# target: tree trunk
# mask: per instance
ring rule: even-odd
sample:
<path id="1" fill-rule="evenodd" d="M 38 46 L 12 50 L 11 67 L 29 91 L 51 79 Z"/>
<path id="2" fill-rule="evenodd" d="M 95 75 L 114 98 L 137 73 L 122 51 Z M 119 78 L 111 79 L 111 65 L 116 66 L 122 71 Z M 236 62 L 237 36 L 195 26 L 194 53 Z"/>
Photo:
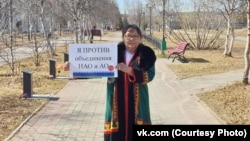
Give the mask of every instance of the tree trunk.
<path id="1" fill-rule="evenodd" d="M 228 56 L 232 57 L 232 49 L 234 44 L 235 36 L 234 28 L 231 24 L 231 33 L 230 31 L 231 35 L 231 40 L 230 44 L 227 55 Z"/>
<path id="2" fill-rule="evenodd" d="M 57 54 L 55 52 L 55 51 L 51 44 L 51 40 L 50 42 L 53 33 L 51 32 L 52 33 L 47 33 L 47 31 L 44 26 L 44 22 L 45 24 L 44 19 L 44 7 L 43 3 L 44 5 L 44 0 L 41 0 L 41 7 L 40 11 L 41 9 L 40 14 L 41 27 L 42 31 L 44 34 L 45 40 L 46 38 L 47 45 L 49 48 L 52 56 Z"/>
<path id="3" fill-rule="evenodd" d="M 229 46 L 228 44 L 231 32 L 230 28 L 231 28 L 230 22 L 230 18 L 227 18 L 228 26 L 226 36 L 225 43 L 224 54 L 223 52 L 224 56 L 228 56 Z"/>
<path id="4" fill-rule="evenodd" d="M 14 40 L 13 39 L 13 28 L 12 30 L 13 26 L 13 17 L 12 0 L 10 0 L 9 3 L 9 8 L 10 6 L 9 13 L 9 26 L 10 42 L 10 46 L 9 46 L 11 58 L 10 66 L 13 76 L 15 72 L 15 58 L 13 44 Z"/>
<path id="5" fill-rule="evenodd" d="M 249 68 L 250 62 L 250 51 L 249 53 L 250 49 L 250 0 L 247 0 L 248 7 L 247 14 L 247 24 L 248 28 L 247 41 L 244 54 L 245 66 L 244 70 L 243 81 L 241 81 L 245 84 L 248 84 Z"/>
<path id="6" fill-rule="evenodd" d="M 76 18 L 74 22 L 75 30 L 76 43 L 79 43 L 79 32 L 80 28 L 79 27 L 79 22 Z"/>
<path id="7" fill-rule="evenodd" d="M 32 23 L 31 25 L 31 21 L 30 17 L 31 18 L 29 13 L 28 18 L 28 26 L 27 30 L 29 30 L 27 32 L 28 36 L 28 40 L 31 41 L 32 33 L 32 28 L 31 30 Z"/>
<path id="8" fill-rule="evenodd" d="M 83 41 L 84 35 L 83 37 L 84 33 L 84 24 L 83 26 L 84 21 L 82 17 L 81 16 L 80 25 L 80 43 L 83 43 Z"/>

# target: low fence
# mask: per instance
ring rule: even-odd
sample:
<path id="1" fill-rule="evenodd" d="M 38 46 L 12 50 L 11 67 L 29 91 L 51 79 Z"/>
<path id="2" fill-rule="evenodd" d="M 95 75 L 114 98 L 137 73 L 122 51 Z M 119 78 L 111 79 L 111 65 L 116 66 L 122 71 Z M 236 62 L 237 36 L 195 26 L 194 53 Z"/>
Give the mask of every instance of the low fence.
<path id="1" fill-rule="evenodd" d="M 152 45 L 156 47 L 160 50 L 161 50 L 162 44 L 162 40 L 159 39 L 153 36 L 148 35 L 145 33 L 143 33 L 143 38 L 147 41 L 151 43 Z"/>

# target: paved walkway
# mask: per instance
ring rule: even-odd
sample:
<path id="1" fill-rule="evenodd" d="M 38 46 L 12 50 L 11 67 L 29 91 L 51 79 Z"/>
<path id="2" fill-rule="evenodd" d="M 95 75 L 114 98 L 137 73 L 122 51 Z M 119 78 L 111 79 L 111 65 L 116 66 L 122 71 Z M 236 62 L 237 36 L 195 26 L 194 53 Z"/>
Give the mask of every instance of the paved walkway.
<path id="1" fill-rule="evenodd" d="M 28 119 L 7 138 L 6 141 L 63 141 L 67 140 L 74 141 L 99 141 L 103 140 L 103 129 L 105 104 L 106 82 L 106 78 L 98 78 L 94 79 L 70 80 L 65 87 L 54 96 L 60 99 L 56 100 L 52 100 L 44 106 L 30 118 Z M 171 60 L 160 58 L 156 62 L 156 77 L 149 85 L 150 99 L 152 120 L 153 124 L 224 124 L 221 120 L 197 98 L 195 94 L 204 91 L 210 90 L 216 87 L 225 85 L 236 81 L 240 81 L 243 74 L 242 70 L 238 71 L 234 71 L 223 74 L 206 76 L 180 80 L 167 66 L 168 63 L 172 63 Z M 102 39 L 111 42 L 116 42 L 120 40 L 120 33 L 118 33 L 116 38 L 101 37 Z"/>

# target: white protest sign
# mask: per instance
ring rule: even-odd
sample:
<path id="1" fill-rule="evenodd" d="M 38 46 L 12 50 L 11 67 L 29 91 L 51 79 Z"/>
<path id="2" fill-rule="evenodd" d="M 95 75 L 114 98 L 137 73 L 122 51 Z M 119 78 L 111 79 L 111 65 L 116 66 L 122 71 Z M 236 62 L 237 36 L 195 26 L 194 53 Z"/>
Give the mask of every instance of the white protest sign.
<path id="1" fill-rule="evenodd" d="M 70 72 L 70 77 L 75 78 L 98 77 L 117 77 L 117 70 L 115 66 L 117 65 L 117 44 L 113 43 L 109 43 L 111 44 L 69 44 L 69 52 Z"/>

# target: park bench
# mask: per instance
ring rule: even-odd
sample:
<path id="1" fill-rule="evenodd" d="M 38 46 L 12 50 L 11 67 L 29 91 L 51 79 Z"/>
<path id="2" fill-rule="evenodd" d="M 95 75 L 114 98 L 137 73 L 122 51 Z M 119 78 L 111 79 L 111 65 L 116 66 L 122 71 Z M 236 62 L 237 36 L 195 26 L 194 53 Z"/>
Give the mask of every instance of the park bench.
<path id="1" fill-rule="evenodd" d="M 95 29 L 91 29 L 92 38 L 95 36 L 99 36 L 100 38 L 101 41 L 101 37 L 102 35 L 101 30 Z"/>
<path id="2" fill-rule="evenodd" d="M 167 49 L 167 51 L 169 54 L 168 60 L 173 54 L 174 56 L 174 57 L 172 61 L 173 63 L 176 57 L 178 57 L 178 58 L 183 60 L 186 61 L 186 58 L 184 57 L 185 51 L 187 48 L 189 44 L 188 42 L 182 41 L 183 42 L 179 42 L 176 48 L 171 49 Z"/>

